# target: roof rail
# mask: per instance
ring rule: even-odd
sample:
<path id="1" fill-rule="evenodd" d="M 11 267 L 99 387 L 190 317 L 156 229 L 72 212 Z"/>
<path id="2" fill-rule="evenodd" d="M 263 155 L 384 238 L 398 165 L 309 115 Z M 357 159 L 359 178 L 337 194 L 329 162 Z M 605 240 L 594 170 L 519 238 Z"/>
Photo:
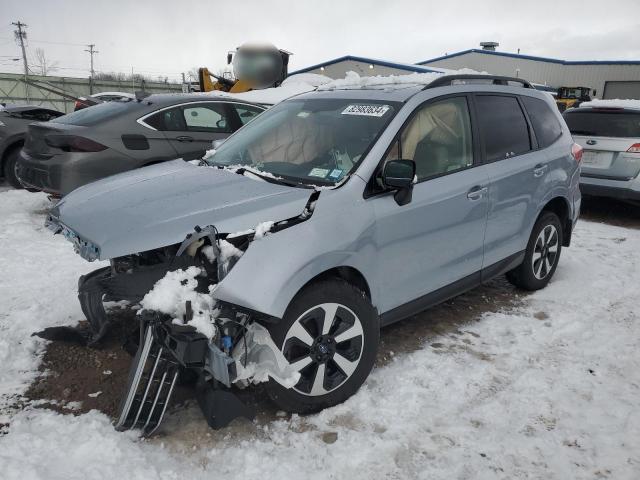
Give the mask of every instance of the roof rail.
<path id="1" fill-rule="evenodd" d="M 443 86 L 447 86 L 451 85 L 456 81 L 461 81 L 463 84 L 465 80 L 487 80 L 492 82 L 490 84 L 508 86 L 510 81 L 522 84 L 523 88 L 528 88 L 535 89 L 528 81 L 521 78 L 480 74 L 458 74 L 456 75 L 445 75 L 438 78 L 433 81 L 426 86 L 425 89 Z"/>

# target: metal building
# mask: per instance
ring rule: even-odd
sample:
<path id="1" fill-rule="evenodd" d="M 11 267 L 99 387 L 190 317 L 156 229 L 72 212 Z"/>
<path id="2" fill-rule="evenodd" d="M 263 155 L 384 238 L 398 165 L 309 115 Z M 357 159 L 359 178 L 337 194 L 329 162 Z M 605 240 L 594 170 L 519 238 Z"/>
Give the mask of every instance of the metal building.
<path id="1" fill-rule="evenodd" d="M 495 51 L 498 44 L 494 42 L 482 42 L 482 49 L 471 49 L 419 62 L 418 65 L 434 68 L 456 69 L 467 68 L 499 75 L 522 77 L 532 82 L 554 87 L 567 86 L 582 86 L 591 88 L 593 98 L 625 98 L 640 99 L 640 60 L 578 61 L 571 61 Z"/>
<path id="2" fill-rule="evenodd" d="M 288 74 L 293 75 L 306 72 L 320 74 L 327 76 L 334 79 L 343 78 L 348 71 L 353 71 L 362 76 L 391 75 L 393 74 L 398 75 L 414 73 L 442 72 L 445 70 L 438 68 L 433 68 L 421 65 L 401 63 L 349 55 L 338 58 L 304 68 Z"/>
<path id="3" fill-rule="evenodd" d="M 348 55 L 304 68 L 290 74 L 306 72 L 321 74 L 334 78 L 343 78 L 348 71 L 354 71 L 362 76 L 405 74 L 416 72 L 448 72 L 465 68 L 497 75 L 512 76 L 524 78 L 536 84 L 557 88 L 562 86 L 573 87 L 590 87 L 593 98 L 627 98 L 640 99 L 640 60 L 602 61 L 571 61 L 496 51 L 497 42 L 482 42 L 482 49 L 472 49 L 439 57 L 414 64 L 409 64 Z"/>

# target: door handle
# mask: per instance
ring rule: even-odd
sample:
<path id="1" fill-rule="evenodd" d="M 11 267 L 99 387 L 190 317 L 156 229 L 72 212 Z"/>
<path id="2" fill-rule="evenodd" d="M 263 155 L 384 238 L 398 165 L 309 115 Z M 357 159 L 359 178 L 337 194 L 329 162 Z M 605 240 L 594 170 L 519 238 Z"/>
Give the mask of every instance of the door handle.
<path id="1" fill-rule="evenodd" d="M 193 137 L 189 136 L 180 136 L 176 137 L 176 140 L 180 142 L 191 142 L 193 141 Z"/>
<path id="2" fill-rule="evenodd" d="M 467 198 L 470 200 L 474 201 L 480 199 L 486 192 L 487 194 L 488 188 L 486 187 L 475 186 L 467 193 Z"/>
<path id="3" fill-rule="evenodd" d="M 540 164 L 534 167 L 533 171 L 534 177 L 538 178 L 544 175 L 548 169 L 548 165 L 544 165 Z"/>

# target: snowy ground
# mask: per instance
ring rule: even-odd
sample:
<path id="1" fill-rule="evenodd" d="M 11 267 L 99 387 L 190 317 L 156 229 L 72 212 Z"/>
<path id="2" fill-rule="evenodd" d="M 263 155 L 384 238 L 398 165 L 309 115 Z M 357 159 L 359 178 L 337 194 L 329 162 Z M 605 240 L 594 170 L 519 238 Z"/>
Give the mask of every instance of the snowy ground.
<path id="1" fill-rule="evenodd" d="M 29 336 L 32 332 L 51 325 L 72 324 L 82 317 L 76 298 L 77 276 L 96 267 L 81 260 L 64 239 L 52 236 L 42 227 L 45 196 L 15 191 L 0 192 L 0 391 L 5 435 L 0 435 L 0 478 L 8 479 L 163 478 L 310 478 L 549 479 L 640 479 L 640 331 L 638 297 L 640 278 L 640 230 L 583 221 L 578 226 L 572 247 L 564 252 L 555 278 L 546 290 L 519 299 L 508 308 L 492 307 L 467 323 L 433 337 L 413 351 L 392 355 L 392 360 L 377 368 L 357 395 L 344 404 L 316 415 L 237 424 L 221 431 L 209 431 L 193 409 L 173 416 L 167 426 L 176 426 L 176 418 L 194 429 L 168 429 L 165 436 L 141 442 L 133 433 L 115 433 L 108 417 L 96 411 L 81 416 L 63 415 L 32 407 L 16 408 L 15 403 L 35 374 L 44 342 Z"/>

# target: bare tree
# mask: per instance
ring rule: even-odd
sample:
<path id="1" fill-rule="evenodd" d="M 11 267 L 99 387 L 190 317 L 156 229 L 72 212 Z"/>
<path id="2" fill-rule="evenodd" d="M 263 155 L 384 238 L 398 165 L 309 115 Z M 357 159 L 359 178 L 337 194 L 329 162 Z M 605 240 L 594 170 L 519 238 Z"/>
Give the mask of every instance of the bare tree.
<path id="1" fill-rule="evenodd" d="M 35 52 L 36 61 L 35 66 L 39 71 L 38 73 L 43 76 L 46 76 L 57 69 L 58 63 L 57 61 L 51 61 L 47 58 L 44 50 L 38 47 Z"/>

